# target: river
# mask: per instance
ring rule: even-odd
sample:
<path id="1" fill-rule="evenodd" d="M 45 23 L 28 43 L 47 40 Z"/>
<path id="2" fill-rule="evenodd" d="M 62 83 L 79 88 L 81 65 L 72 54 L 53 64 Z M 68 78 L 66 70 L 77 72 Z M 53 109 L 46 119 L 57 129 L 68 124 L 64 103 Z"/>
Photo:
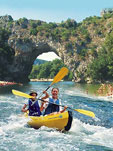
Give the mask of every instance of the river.
<path id="1" fill-rule="evenodd" d="M 95 113 L 96 117 L 94 119 L 74 111 L 73 112 L 73 120 L 71 130 L 65 133 L 63 133 L 55 130 L 55 129 L 44 127 L 42 127 L 38 130 L 28 127 L 26 123 L 26 119 L 22 116 L 21 109 L 25 102 L 26 103 L 24 98 L 16 96 L 11 93 L 11 90 L 14 89 L 27 93 L 31 90 L 36 90 L 39 94 L 49 86 L 51 82 L 31 82 L 27 84 L 22 86 L 17 86 L 17 85 L 1 88 L 0 89 L 0 151 L 55 151 L 59 150 L 60 151 L 113 151 L 113 99 L 107 99 L 104 97 L 100 97 L 96 96 L 92 93 L 99 85 L 93 85 L 77 84 L 73 82 L 60 82 L 54 85 L 60 89 L 59 97 L 62 99 L 62 104 L 76 109 L 80 109 L 89 110 Z M 89 90 L 88 95 L 86 92 L 87 88 Z M 48 91 L 50 94 L 51 87 Z"/>

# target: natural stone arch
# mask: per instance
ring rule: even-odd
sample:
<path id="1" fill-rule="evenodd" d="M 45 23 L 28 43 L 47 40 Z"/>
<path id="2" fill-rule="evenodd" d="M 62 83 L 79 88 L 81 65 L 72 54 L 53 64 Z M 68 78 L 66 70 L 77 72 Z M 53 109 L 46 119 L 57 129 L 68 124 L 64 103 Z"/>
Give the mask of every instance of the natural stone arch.
<path id="1" fill-rule="evenodd" d="M 19 38 L 19 39 L 10 38 L 8 42 L 11 47 L 15 50 L 15 54 L 13 62 L 11 65 L 7 65 L 10 67 L 8 67 L 10 75 L 7 77 L 6 78 L 11 81 L 24 82 L 25 82 L 29 81 L 28 77 L 32 69 L 32 66 L 34 62 L 37 57 L 38 56 L 43 53 L 49 52 L 53 52 L 56 53 L 64 62 L 64 56 L 63 52 L 64 48 L 62 47 L 60 43 L 57 43 L 50 40 L 43 41 L 37 40 L 39 41 L 34 41 L 30 39 L 24 40 Z"/>

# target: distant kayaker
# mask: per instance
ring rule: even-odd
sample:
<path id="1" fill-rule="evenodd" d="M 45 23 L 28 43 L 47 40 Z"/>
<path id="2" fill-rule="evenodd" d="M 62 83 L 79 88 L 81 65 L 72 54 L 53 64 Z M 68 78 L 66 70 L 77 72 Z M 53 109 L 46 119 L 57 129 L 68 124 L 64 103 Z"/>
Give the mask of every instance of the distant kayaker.
<path id="1" fill-rule="evenodd" d="M 28 94 L 34 97 L 34 98 L 28 100 L 28 104 L 24 104 L 24 105 L 21 111 L 24 112 L 30 111 L 29 112 L 29 116 L 38 116 L 42 115 L 41 110 L 40 112 L 40 107 L 38 101 L 36 101 L 33 105 L 33 103 L 37 98 L 37 94 L 38 96 L 37 92 L 33 91 L 30 92 L 32 93 Z M 45 96 L 41 99 L 45 99 L 48 98 L 48 94 L 44 91 L 43 93 L 45 93 Z M 28 105 L 28 109 L 27 107 Z"/>
<path id="2" fill-rule="evenodd" d="M 44 108 L 45 110 L 44 115 L 51 114 L 52 113 L 53 114 L 57 114 L 58 112 L 63 113 L 67 108 L 67 106 L 63 107 L 65 108 L 63 109 L 59 106 L 61 103 L 58 97 L 59 89 L 57 88 L 53 88 L 51 92 L 52 96 L 52 97 L 47 98 L 49 99 L 45 99 L 41 106 L 41 112 Z M 59 105 L 56 105 L 57 104 Z"/>

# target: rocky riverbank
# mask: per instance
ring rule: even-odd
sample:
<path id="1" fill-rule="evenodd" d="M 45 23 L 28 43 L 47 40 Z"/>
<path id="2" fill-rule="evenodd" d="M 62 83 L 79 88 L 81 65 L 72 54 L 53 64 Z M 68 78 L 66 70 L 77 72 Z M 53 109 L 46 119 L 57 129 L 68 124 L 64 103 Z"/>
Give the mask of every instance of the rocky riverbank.
<path id="1" fill-rule="evenodd" d="M 6 81 L 0 81 L 0 86 L 4 86 L 13 85 L 18 85 L 16 84 L 20 85 L 24 85 L 21 83 L 12 82 Z"/>
<path id="2" fill-rule="evenodd" d="M 53 79 L 46 79 L 43 78 L 39 79 L 30 79 L 31 82 L 35 82 L 42 81 L 53 81 Z"/>

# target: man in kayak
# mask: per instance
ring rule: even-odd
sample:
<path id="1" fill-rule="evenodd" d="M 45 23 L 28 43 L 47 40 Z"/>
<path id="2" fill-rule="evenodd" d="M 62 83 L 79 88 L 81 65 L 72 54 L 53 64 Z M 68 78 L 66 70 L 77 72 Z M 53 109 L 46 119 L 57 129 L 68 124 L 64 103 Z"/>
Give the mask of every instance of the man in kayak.
<path id="1" fill-rule="evenodd" d="M 33 102 L 37 99 L 37 94 L 38 96 L 37 92 L 33 91 L 30 92 L 32 93 L 28 94 L 32 96 L 35 97 L 28 100 L 28 104 L 24 104 L 24 105 L 21 111 L 24 112 L 30 111 L 29 112 L 29 116 L 38 116 L 42 115 L 38 101 L 37 100 L 34 104 Z M 41 99 L 45 99 L 49 97 L 47 92 L 46 91 L 42 92 L 45 93 L 45 97 L 44 97 Z M 26 110 L 27 105 L 28 107 Z"/>
<path id="2" fill-rule="evenodd" d="M 67 108 L 67 106 L 63 107 L 65 108 L 63 110 L 59 105 L 61 104 L 59 98 L 58 97 L 59 89 L 57 88 L 53 88 L 51 92 L 52 96 L 53 97 L 49 97 L 49 96 L 48 94 L 48 99 L 45 99 L 43 103 L 42 104 L 40 109 L 41 109 L 42 112 L 44 108 L 45 110 L 44 115 L 51 114 L 57 114 L 59 111 L 59 113 L 63 113 Z"/>

